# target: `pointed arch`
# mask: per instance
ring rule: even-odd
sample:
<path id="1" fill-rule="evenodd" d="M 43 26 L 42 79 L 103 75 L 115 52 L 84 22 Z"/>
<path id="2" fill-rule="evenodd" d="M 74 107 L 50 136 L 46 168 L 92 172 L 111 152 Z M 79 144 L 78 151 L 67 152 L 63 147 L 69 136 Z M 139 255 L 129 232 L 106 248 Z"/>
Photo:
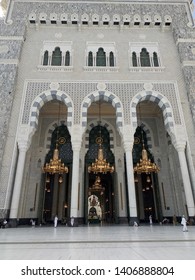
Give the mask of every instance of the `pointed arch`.
<path id="1" fill-rule="evenodd" d="M 114 130 L 111 124 L 103 119 L 101 121 L 101 125 L 107 129 L 109 133 L 110 137 L 110 149 L 111 149 L 113 153 L 114 151 L 114 139 L 117 137 L 114 137 Z M 100 125 L 98 120 L 94 120 L 89 123 L 88 123 L 85 133 L 85 148 L 88 149 L 89 147 L 89 134 L 91 130 L 92 129 L 96 126 Z"/>
<path id="2" fill-rule="evenodd" d="M 137 60 L 137 56 L 136 52 L 133 52 L 132 55 L 132 65 L 135 67 L 139 66 L 138 65 Z"/>
<path id="3" fill-rule="evenodd" d="M 67 107 L 67 127 L 69 128 L 72 126 L 73 122 L 73 103 L 71 99 L 68 95 L 61 91 L 55 90 L 49 90 L 38 95 L 33 101 L 31 107 L 29 125 L 30 123 L 30 127 L 36 130 L 38 125 L 38 119 L 40 111 L 40 110 L 43 106 L 43 105 L 52 100 L 56 100 L 60 101 L 66 105 Z"/>
<path id="4" fill-rule="evenodd" d="M 66 51 L 65 58 L 65 66 L 70 66 L 70 51 Z"/>
<path id="5" fill-rule="evenodd" d="M 96 66 L 106 66 L 106 53 L 103 48 L 99 48 L 97 52 L 96 59 Z"/>
<path id="6" fill-rule="evenodd" d="M 149 125 L 147 125 L 143 122 L 142 121 L 141 127 L 144 132 L 145 132 L 146 136 L 148 149 L 151 149 L 152 151 L 152 137 L 150 128 L 147 126 Z"/>
<path id="7" fill-rule="evenodd" d="M 90 51 L 88 54 L 88 66 L 93 66 L 93 53 Z"/>
<path id="8" fill-rule="evenodd" d="M 136 130 L 137 124 L 137 118 L 136 107 L 138 103 L 146 100 L 157 104 L 162 111 L 164 122 L 165 128 L 171 136 L 175 136 L 175 124 L 172 107 L 168 99 L 163 95 L 158 92 L 152 91 L 153 90 L 149 91 L 144 91 L 140 92 L 136 95 L 133 98 L 130 105 L 131 119 L 131 123 L 134 131 Z"/>
<path id="9" fill-rule="evenodd" d="M 49 57 L 49 52 L 46 50 L 44 53 L 43 61 L 43 65 L 46 66 L 48 65 Z"/>
<path id="10" fill-rule="evenodd" d="M 142 48 L 142 49 L 140 53 L 140 62 L 142 67 L 148 67 L 152 66 L 150 64 L 150 57 L 149 53 L 146 48 Z"/>
<path id="11" fill-rule="evenodd" d="M 86 130 L 87 122 L 87 111 L 90 106 L 92 102 L 96 102 L 97 101 L 102 100 L 109 103 L 115 108 L 116 112 L 116 123 L 117 129 L 118 129 L 120 134 L 123 132 L 121 131 L 124 124 L 123 108 L 122 103 L 118 97 L 112 93 L 111 92 L 102 90 L 103 91 L 96 91 L 86 96 L 81 105 L 81 124 L 84 132 L 85 128 Z"/>
<path id="12" fill-rule="evenodd" d="M 115 66 L 114 63 L 114 53 L 111 51 L 109 54 L 109 65 L 110 67 L 114 67 Z"/>
<path id="13" fill-rule="evenodd" d="M 159 67 L 159 62 L 157 52 L 153 52 L 153 61 L 154 67 Z"/>
<path id="14" fill-rule="evenodd" d="M 62 52 L 60 48 L 61 47 L 56 47 L 54 51 L 52 53 L 52 58 L 51 65 L 56 66 L 61 66 L 62 60 Z"/>
<path id="15" fill-rule="evenodd" d="M 66 121 L 65 120 L 61 120 L 60 119 L 59 124 L 55 121 L 51 123 L 48 127 L 46 131 L 45 138 L 44 143 L 45 141 L 45 149 L 48 150 L 49 150 L 50 147 L 52 134 L 55 129 L 59 126 L 66 125 Z"/>

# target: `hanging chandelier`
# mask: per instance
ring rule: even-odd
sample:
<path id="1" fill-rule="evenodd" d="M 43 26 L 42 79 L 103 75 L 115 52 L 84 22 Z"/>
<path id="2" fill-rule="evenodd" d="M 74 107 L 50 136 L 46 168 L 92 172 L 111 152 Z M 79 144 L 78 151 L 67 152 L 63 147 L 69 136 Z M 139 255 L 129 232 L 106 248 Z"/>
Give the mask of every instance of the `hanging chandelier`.
<path id="1" fill-rule="evenodd" d="M 64 163 L 61 162 L 61 159 L 59 159 L 59 151 L 57 146 L 57 144 L 53 154 L 53 159 L 50 159 L 50 162 L 45 164 L 45 166 L 43 168 L 43 172 L 45 173 L 54 174 L 58 173 L 59 174 L 68 173 L 68 167 L 66 167 Z"/>
<path id="2" fill-rule="evenodd" d="M 60 102 L 59 104 L 59 108 L 58 125 L 57 132 L 56 147 L 54 150 L 53 154 L 53 158 L 49 160 L 51 161 L 50 162 L 45 164 L 42 169 L 44 173 L 48 173 L 54 175 L 52 174 L 57 174 L 62 175 L 60 174 L 68 173 L 68 167 L 66 167 L 64 163 L 63 164 L 61 160 L 59 157 L 59 151 L 58 147 L 59 139 L 59 128 L 60 110 Z M 63 180 L 62 176 L 59 176 L 59 183 L 62 183 L 63 181 Z M 50 179 L 46 178 L 46 183 L 48 179 L 48 183 Z"/>
<path id="3" fill-rule="evenodd" d="M 144 146 L 144 144 L 143 143 L 142 156 L 140 159 L 140 160 L 134 168 L 134 173 L 140 174 L 143 173 L 152 173 L 152 172 L 156 173 L 161 170 L 160 169 L 154 162 L 153 164 L 149 158 L 148 160 L 148 155 L 146 150 Z"/>
<path id="4" fill-rule="evenodd" d="M 92 173 L 91 172 L 95 174 L 101 173 L 105 174 L 109 172 L 112 173 L 114 172 L 114 167 L 109 165 L 111 164 L 107 162 L 105 158 L 104 160 L 103 154 L 103 150 L 102 145 L 103 140 L 101 136 L 101 114 L 100 101 L 99 102 L 99 121 L 100 129 L 99 133 L 100 135 L 97 139 L 98 141 L 97 143 L 99 144 L 98 153 L 97 159 L 88 167 L 88 173 Z"/>
<path id="5" fill-rule="evenodd" d="M 141 104 L 139 104 L 140 122 L 141 133 L 142 143 L 142 156 L 139 161 L 134 168 L 134 173 L 140 174 L 143 173 L 149 174 L 150 173 L 156 173 L 161 170 L 160 169 L 154 162 L 153 164 L 149 158 L 148 160 L 148 154 L 145 148 L 144 143 L 143 132 L 141 124 Z M 150 182 L 150 178 L 151 177 L 147 176 L 147 182 Z"/>
<path id="6" fill-rule="evenodd" d="M 105 190 L 106 189 L 102 186 L 100 176 L 96 176 L 96 179 L 94 183 L 90 188 L 89 186 L 89 194 L 92 192 L 100 192 L 102 195 Z"/>
<path id="7" fill-rule="evenodd" d="M 88 167 L 88 172 L 91 173 L 91 172 L 95 174 L 101 173 L 105 174 L 109 172 L 112 173 L 114 172 L 114 167 L 109 165 L 111 164 L 107 162 L 106 159 L 103 158 L 103 150 L 101 144 L 99 144 L 98 152 L 98 156 L 94 163 L 90 164 L 92 165 Z"/>

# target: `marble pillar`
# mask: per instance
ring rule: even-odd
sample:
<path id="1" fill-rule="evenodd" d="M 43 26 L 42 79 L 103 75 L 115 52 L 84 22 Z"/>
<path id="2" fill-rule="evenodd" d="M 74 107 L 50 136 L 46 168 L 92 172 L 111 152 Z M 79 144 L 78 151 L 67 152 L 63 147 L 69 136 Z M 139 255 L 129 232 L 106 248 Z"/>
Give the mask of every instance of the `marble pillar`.
<path id="1" fill-rule="evenodd" d="M 136 221 L 136 222 L 138 221 L 137 214 L 136 195 L 135 190 L 134 174 L 133 169 L 132 150 L 133 146 L 133 142 L 128 141 L 124 142 L 124 146 L 126 158 L 126 164 L 127 182 L 127 186 L 129 206 L 130 221 L 130 225 L 133 225 L 133 222 Z"/>
<path id="2" fill-rule="evenodd" d="M 73 155 L 73 161 L 72 174 L 72 178 L 71 197 L 71 202 L 70 217 L 74 217 L 75 219 L 75 224 L 77 223 L 78 213 L 78 203 L 79 197 L 78 193 L 79 179 L 79 164 L 80 152 L 81 144 L 79 143 L 73 143 L 72 141 Z"/>
<path id="3" fill-rule="evenodd" d="M 15 224 L 18 217 L 18 214 L 21 190 L 22 186 L 23 177 L 24 167 L 25 163 L 26 153 L 28 149 L 28 143 L 24 141 L 25 142 L 18 142 L 19 154 L 17 164 L 16 174 L 15 179 L 12 197 L 12 199 L 10 211 L 10 220 L 14 221 L 13 222 L 13 226 Z"/>
<path id="4" fill-rule="evenodd" d="M 186 200 L 188 213 L 189 217 L 194 217 L 195 213 L 195 206 L 194 202 L 192 189 L 190 180 L 188 168 L 185 153 L 185 146 L 186 145 L 177 143 L 175 146 L 176 149 L 178 153 L 179 160 L 181 172 L 182 177 L 183 181 L 184 189 Z"/>

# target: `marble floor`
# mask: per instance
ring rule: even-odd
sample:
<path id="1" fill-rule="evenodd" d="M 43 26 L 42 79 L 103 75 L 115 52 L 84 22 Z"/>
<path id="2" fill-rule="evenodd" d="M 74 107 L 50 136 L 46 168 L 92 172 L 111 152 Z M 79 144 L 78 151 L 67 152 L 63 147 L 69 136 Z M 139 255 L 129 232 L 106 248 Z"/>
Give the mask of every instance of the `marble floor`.
<path id="1" fill-rule="evenodd" d="M 57 228 L 49 227 L 24 227 L 0 229 L 0 260 L 195 260 L 195 226 L 188 226 L 188 232 L 183 232 L 181 226 L 165 225 L 145 225 L 137 227 L 131 227 L 127 225 L 117 226 L 104 226 L 95 225 L 91 226 L 86 226 L 72 227 L 58 226 Z"/>

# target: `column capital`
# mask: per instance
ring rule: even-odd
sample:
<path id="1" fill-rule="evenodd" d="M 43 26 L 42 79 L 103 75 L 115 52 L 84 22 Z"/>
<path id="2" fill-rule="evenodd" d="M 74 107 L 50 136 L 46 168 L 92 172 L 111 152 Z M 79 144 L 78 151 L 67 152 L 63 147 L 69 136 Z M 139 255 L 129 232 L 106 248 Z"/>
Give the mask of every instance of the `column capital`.
<path id="1" fill-rule="evenodd" d="M 123 141 L 123 145 L 125 152 L 129 152 L 128 151 L 132 152 L 133 146 L 133 142 L 131 141 Z"/>
<path id="2" fill-rule="evenodd" d="M 31 142 L 30 139 L 31 141 L 30 129 L 28 125 L 21 125 L 19 128 L 17 135 L 17 139 L 19 150 L 27 151 L 30 146 Z"/>
<path id="3" fill-rule="evenodd" d="M 122 138 L 123 144 L 125 151 L 132 151 L 133 146 L 134 142 L 134 134 L 133 129 L 131 125 L 124 125 L 123 130 L 123 135 L 122 135 L 123 137 Z"/>
<path id="4" fill-rule="evenodd" d="M 70 130 L 71 138 L 71 140 L 73 151 L 80 151 L 82 142 L 82 128 L 80 124 L 73 124 Z"/>
<path id="5" fill-rule="evenodd" d="M 18 147 L 20 151 L 24 151 L 25 152 L 28 150 L 29 146 L 29 142 L 25 141 L 18 141 Z"/>
<path id="6" fill-rule="evenodd" d="M 186 143 L 185 141 L 178 141 L 177 143 L 177 141 L 174 143 L 173 144 L 175 148 L 178 152 L 184 152 L 185 151 Z"/>
<path id="7" fill-rule="evenodd" d="M 172 137 L 172 142 L 175 148 L 178 152 L 182 152 L 184 151 L 186 147 L 187 139 L 184 127 L 181 125 L 176 125 L 175 128 L 176 133 L 175 136 Z"/>
<path id="8" fill-rule="evenodd" d="M 79 141 L 72 141 L 72 147 L 73 151 L 78 151 L 79 152 L 81 148 L 81 142 Z"/>
<path id="9" fill-rule="evenodd" d="M 133 143 L 134 141 L 134 134 L 132 126 L 128 124 L 124 125 L 122 134 L 123 142 L 123 143 L 130 142 L 128 143 Z"/>

